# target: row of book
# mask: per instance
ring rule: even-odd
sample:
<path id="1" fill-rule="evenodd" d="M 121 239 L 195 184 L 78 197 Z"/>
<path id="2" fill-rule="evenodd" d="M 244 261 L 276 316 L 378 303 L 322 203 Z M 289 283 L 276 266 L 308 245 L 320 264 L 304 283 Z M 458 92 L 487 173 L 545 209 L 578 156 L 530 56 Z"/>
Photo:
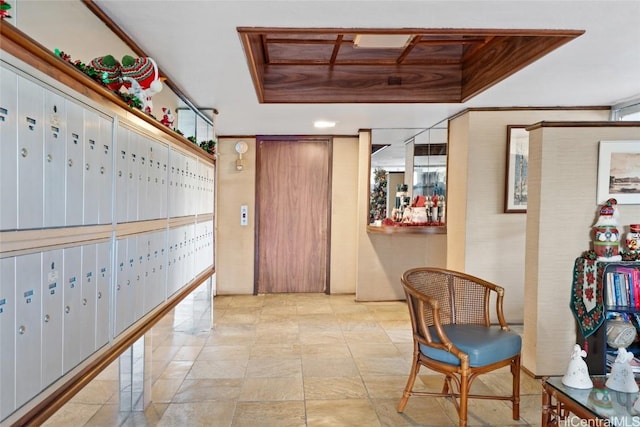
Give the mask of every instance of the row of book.
<path id="1" fill-rule="evenodd" d="M 640 269 L 630 267 L 618 266 L 613 270 L 605 273 L 605 292 L 606 298 L 605 302 L 607 306 L 621 306 L 635 308 L 640 308 Z"/>

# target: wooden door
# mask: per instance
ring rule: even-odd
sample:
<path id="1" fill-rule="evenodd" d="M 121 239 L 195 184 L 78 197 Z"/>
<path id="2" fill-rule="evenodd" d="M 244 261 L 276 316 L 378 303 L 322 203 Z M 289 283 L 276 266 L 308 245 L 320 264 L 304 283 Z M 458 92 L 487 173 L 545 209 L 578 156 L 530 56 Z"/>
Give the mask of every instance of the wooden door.
<path id="1" fill-rule="evenodd" d="M 329 292 L 329 281 L 330 191 L 331 185 L 330 162 L 333 141 L 327 137 L 257 137 L 256 217 L 256 274 L 255 293 L 315 292 Z"/>

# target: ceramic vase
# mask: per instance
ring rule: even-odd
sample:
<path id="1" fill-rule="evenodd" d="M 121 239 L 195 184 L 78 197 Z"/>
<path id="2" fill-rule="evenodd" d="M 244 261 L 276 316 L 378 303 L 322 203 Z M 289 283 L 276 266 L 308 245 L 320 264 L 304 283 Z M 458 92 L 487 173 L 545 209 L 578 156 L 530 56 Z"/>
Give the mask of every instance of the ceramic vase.
<path id="1" fill-rule="evenodd" d="M 600 259 L 607 259 L 619 256 L 619 247 L 620 233 L 615 225 L 602 225 L 593 227 L 594 235 L 593 246 L 594 244 L 594 250 L 599 260 Z"/>

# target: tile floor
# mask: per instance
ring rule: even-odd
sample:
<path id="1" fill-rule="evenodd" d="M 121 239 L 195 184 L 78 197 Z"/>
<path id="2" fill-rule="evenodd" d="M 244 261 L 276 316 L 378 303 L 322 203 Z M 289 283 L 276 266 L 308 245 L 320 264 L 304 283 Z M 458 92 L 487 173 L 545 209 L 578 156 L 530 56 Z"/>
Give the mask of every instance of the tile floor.
<path id="1" fill-rule="evenodd" d="M 48 420 L 46 426 L 181 426 L 332 426 L 457 426 L 457 417 L 453 403 L 444 399 L 412 396 L 403 415 L 394 410 L 400 398 L 409 372 L 412 348 L 408 311 L 404 302 L 356 303 L 353 295 L 283 294 L 252 296 L 215 296 L 212 328 L 206 288 L 201 287 L 154 327 L 151 333 L 152 347 L 152 403 L 145 412 L 120 412 L 118 398 L 118 369 L 116 361 Z M 469 426 L 540 426 L 541 385 L 523 372 L 521 390 L 521 420 L 512 421 L 510 406 L 504 402 L 477 400 L 470 401 Z M 510 374 L 505 370 L 479 377 L 473 387 L 508 390 Z M 420 379 L 424 387 L 441 388 L 441 377 L 422 369 Z"/>

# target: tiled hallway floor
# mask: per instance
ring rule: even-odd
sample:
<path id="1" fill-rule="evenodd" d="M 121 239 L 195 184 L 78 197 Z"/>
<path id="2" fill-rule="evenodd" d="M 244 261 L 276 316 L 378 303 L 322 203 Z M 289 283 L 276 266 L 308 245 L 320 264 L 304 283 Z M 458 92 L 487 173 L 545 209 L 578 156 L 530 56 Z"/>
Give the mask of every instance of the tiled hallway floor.
<path id="1" fill-rule="evenodd" d="M 153 378 L 152 403 L 145 412 L 119 412 L 117 362 L 103 372 L 50 419 L 46 425 L 70 427 L 75 426 L 278 426 L 456 426 L 457 417 L 453 403 L 443 399 L 412 396 L 403 415 L 394 409 L 401 396 L 410 368 L 412 349 L 409 315 L 405 302 L 356 303 L 353 295 L 293 294 L 277 294 L 254 296 L 215 296 L 213 328 L 209 328 L 211 315 L 207 307 L 207 292 L 201 288 L 184 301 L 151 331 Z M 541 385 L 523 372 L 521 379 L 521 420 L 513 422 L 509 403 L 479 400 L 470 401 L 469 426 L 540 426 Z M 474 387 L 509 390 L 510 376 L 507 369 L 482 376 L 474 383 Z M 419 378 L 424 387 L 440 389 L 442 377 L 423 369 Z"/>

